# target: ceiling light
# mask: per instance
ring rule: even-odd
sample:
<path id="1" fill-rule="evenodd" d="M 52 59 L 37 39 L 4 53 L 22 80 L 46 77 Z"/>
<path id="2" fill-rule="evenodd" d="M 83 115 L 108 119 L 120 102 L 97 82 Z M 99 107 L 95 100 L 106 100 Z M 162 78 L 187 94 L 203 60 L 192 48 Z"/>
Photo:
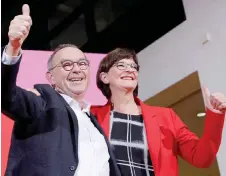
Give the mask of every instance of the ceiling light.
<path id="1" fill-rule="evenodd" d="M 207 114 L 203 112 L 202 113 L 198 113 L 197 116 L 198 117 L 203 117 Z"/>

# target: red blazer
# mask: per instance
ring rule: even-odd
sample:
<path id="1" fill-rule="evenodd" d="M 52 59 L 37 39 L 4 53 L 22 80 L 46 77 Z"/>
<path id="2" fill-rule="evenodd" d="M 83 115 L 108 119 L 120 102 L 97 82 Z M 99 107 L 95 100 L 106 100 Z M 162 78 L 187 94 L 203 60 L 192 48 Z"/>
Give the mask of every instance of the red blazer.
<path id="1" fill-rule="evenodd" d="M 188 162 L 197 167 L 201 168 L 205 168 L 210 166 L 215 159 L 221 142 L 225 114 L 217 114 L 207 109 L 206 116 L 204 132 L 200 140 L 194 133 L 192 133 L 172 109 L 168 108 L 157 107 L 149 106 L 145 104 L 137 98 L 136 99 L 139 105 L 140 105 L 146 130 L 149 150 L 156 176 L 179 176 L 178 162 L 177 155 L 179 155 Z M 92 106 L 91 111 L 97 118 L 107 136 L 109 137 L 109 123 L 111 106 L 108 102 L 105 106 Z"/>

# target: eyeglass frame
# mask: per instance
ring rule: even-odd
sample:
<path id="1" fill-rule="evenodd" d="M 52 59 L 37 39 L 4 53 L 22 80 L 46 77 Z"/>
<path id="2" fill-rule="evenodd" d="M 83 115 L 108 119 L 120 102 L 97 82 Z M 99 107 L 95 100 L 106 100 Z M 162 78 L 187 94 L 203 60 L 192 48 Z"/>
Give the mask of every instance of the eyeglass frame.
<path id="1" fill-rule="evenodd" d="M 139 71 L 139 65 L 135 63 L 131 63 L 131 64 L 123 62 L 119 62 L 121 61 L 115 63 L 112 65 L 118 68 L 116 69 L 122 70 L 123 70 L 123 71 L 128 69 L 128 65 L 131 69 L 136 69 L 133 71 Z M 125 67 L 125 69 L 120 69 L 118 64 L 120 64 L 120 63 L 124 65 Z M 134 66 L 135 64 L 136 68 L 132 67 L 133 64 Z"/>
<path id="2" fill-rule="evenodd" d="M 61 67 L 66 71 L 70 71 L 74 68 L 75 62 L 77 64 L 80 70 L 87 70 L 90 65 L 90 64 L 89 60 L 85 58 L 82 58 L 77 61 L 66 60 L 62 60 L 57 64 L 51 68 L 47 70 L 50 71 L 57 67 Z M 71 62 L 73 65 L 71 69 L 67 70 L 63 67 L 63 62 L 67 62 L 65 61 Z M 81 69 L 78 64 L 81 60 L 82 61 L 83 60 L 87 62 L 87 67 L 85 69 Z"/>

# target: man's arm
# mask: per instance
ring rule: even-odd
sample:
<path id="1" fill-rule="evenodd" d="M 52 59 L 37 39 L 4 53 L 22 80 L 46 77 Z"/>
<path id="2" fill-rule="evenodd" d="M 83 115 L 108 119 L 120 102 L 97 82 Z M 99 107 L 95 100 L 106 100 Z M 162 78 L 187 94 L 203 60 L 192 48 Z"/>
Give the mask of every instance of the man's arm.
<path id="1" fill-rule="evenodd" d="M 22 44 L 28 35 L 32 22 L 30 15 L 30 10 L 28 5 L 24 5 L 22 9 L 23 14 L 17 16 L 11 21 L 8 34 L 9 36 L 9 42 L 7 46 L 4 50 L 2 54 L 2 60 L 1 64 L 2 68 L 1 70 L 2 77 L 1 81 L 2 81 L 2 112 L 14 120 L 31 120 L 40 116 L 44 109 L 46 104 L 44 100 L 40 97 L 17 86 L 16 85 L 16 80 L 19 69 L 21 58 L 21 48 Z"/>
<path id="2" fill-rule="evenodd" d="M 46 103 L 45 102 L 40 96 L 36 96 L 35 94 L 25 90 L 17 86 L 16 85 L 16 80 L 19 69 L 20 62 L 21 60 L 21 56 L 16 57 L 12 58 L 9 56 L 4 52 L 3 51 L 2 58 L 2 65 L 1 63 L 2 69 L 2 80 L 1 78 L 2 84 L 2 94 L 1 98 L 2 104 L 2 112 L 14 120 L 30 120 L 32 119 L 40 116 L 41 112 L 43 112 Z"/>
<path id="3" fill-rule="evenodd" d="M 3 51 L 2 54 L 2 63 L 5 65 L 13 65 L 17 63 L 22 56 L 22 51 L 21 49 L 17 52 L 19 53 L 15 55 L 13 54 L 10 55 L 6 53 L 7 46 L 6 46 Z"/>

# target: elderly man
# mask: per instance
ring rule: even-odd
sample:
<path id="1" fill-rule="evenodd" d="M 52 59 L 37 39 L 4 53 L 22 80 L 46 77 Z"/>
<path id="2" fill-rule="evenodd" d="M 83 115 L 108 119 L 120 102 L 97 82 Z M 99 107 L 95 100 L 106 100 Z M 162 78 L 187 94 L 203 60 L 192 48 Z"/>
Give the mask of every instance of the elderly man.
<path id="1" fill-rule="evenodd" d="M 24 5 L 22 9 L 22 15 L 18 15 L 11 21 L 9 29 L 9 42 L 2 54 L 2 102 L 4 102 L 2 106 L 2 112 L 15 121 L 7 168 L 5 175 L 10 176 L 14 175 L 21 176 L 80 176 L 114 176 L 120 175 L 112 151 L 105 135 L 103 131 L 89 110 L 90 105 L 83 100 L 89 81 L 90 75 L 89 60 L 85 57 L 84 53 L 75 46 L 70 44 L 60 45 L 53 53 L 49 59 L 46 77 L 52 86 L 41 85 L 34 85 L 39 92 L 46 92 L 42 96 L 38 96 L 15 85 L 21 59 L 21 48 L 24 41 L 28 35 L 32 22 L 30 15 L 30 10 L 28 5 Z"/>

